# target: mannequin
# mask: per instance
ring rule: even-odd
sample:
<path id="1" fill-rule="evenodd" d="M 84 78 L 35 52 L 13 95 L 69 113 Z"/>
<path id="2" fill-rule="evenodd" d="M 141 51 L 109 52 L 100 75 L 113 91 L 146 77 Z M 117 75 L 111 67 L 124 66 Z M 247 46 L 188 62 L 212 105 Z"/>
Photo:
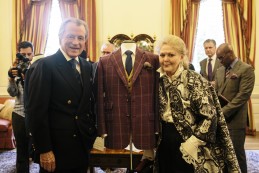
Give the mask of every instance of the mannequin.
<path id="1" fill-rule="evenodd" d="M 135 54 L 136 48 L 137 47 L 135 42 L 132 40 L 127 40 L 123 41 L 123 43 L 121 45 L 122 53 L 124 49 L 125 50 L 130 50 L 134 53 L 132 54 Z"/>
<path id="2" fill-rule="evenodd" d="M 132 60 L 132 66 L 134 67 L 135 58 L 136 52 L 136 47 L 137 47 L 135 42 L 131 40 L 125 40 L 121 45 L 122 60 L 123 62 L 124 68 L 125 66 L 126 57 L 125 53 L 128 49 L 129 50 L 133 52 L 132 56 L 131 54 Z"/>
<path id="3" fill-rule="evenodd" d="M 159 74 L 155 71 L 159 68 L 159 62 L 158 55 L 148 52 L 146 52 L 138 48 L 135 42 L 126 40 L 122 43 L 120 48 L 107 56 L 101 58 L 98 64 L 97 72 L 98 84 L 98 119 L 97 117 L 99 135 L 108 134 L 105 138 L 105 147 L 113 149 L 123 149 L 127 147 L 131 141 L 133 142 L 135 147 L 142 150 L 153 150 L 156 144 L 155 135 L 158 130 L 159 124 L 156 103 L 157 99 Z M 124 53 L 128 50 L 133 51 L 132 58 L 132 70 L 129 76 L 125 69 L 125 62 L 127 55 Z M 149 68 L 144 65 L 148 64 Z"/>

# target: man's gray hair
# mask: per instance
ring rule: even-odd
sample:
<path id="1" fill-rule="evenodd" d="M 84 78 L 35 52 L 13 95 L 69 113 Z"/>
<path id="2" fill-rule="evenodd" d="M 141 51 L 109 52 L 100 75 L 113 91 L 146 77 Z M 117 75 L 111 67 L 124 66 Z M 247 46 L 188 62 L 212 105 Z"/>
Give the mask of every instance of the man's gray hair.
<path id="1" fill-rule="evenodd" d="M 204 41 L 203 45 L 206 43 L 213 43 L 216 48 L 216 41 L 213 39 L 208 39 Z"/>
<path id="2" fill-rule="evenodd" d="M 85 36 L 86 41 L 88 38 L 88 26 L 86 22 L 80 19 L 74 18 L 68 18 L 64 20 L 61 25 L 59 31 L 59 35 L 58 33 L 59 37 L 59 39 L 60 41 L 65 31 L 66 25 L 69 23 L 74 23 L 79 26 L 83 25 L 86 31 Z"/>

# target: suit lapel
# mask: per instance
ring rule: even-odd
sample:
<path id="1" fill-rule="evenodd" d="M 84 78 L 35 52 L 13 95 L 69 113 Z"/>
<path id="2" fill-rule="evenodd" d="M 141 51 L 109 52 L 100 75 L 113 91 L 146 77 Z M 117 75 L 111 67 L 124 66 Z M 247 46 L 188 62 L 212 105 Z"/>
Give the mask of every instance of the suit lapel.
<path id="1" fill-rule="evenodd" d="M 144 51 L 141 51 L 138 47 L 136 50 L 135 60 L 133 74 L 132 83 L 134 83 L 139 75 L 139 74 L 141 71 L 143 67 L 144 63 L 145 62 L 147 57 L 145 55 Z"/>
<path id="2" fill-rule="evenodd" d="M 86 60 L 79 58 L 80 68 L 82 81 L 83 87 L 83 91 L 85 89 L 88 84 L 89 86 L 88 80 L 85 80 L 89 78 L 89 74 L 87 74 L 87 68 L 89 67 L 87 67 L 85 62 L 84 61 Z"/>
<path id="3" fill-rule="evenodd" d="M 222 93 L 226 87 L 229 81 L 231 80 L 230 77 L 232 74 L 237 72 L 239 68 L 240 64 L 240 63 L 241 62 L 237 61 L 233 68 L 234 69 L 230 69 L 229 77 L 228 78 L 225 79 L 225 73 L 225 70 L 222 70 L 223 72 L 221 75 L 224 77 L 223 80 L 224 82 L 224 79 L 226 80 L 225 81 L 223 85 L 221 92 Z M 223 69 L 225 69 L 224 67 Z"/>
<path id="4" fill-rule="evenodd" d="M 218 69 L 218 76 L 219 76 L 217 80 L 218 80 L 217 83 L 218 81 L 218 85 L 221 90 L 219 90 L 220 95 L 223 91 L 225 87 L 225 83 L 226 85 L 225 80 L 225 68 L 224 67 L 220 67 L 222 68 Z"/>
<path id="5" fill-rule="evenodd" d="M 92 94 L 91 91 L 90 89 L 89 91 L 89 85 L 91 89 L 93 87 L 91 86 L 93 81 L 92 75 L 88 72 L 92 72 L 92 70 L 88 69 L 92 66 L 90 65 L 88 66 L 87 62 L 83 58 L 79 58 L 80 63 L 80 67 L 82 79 L 83 87 L 83 97 L 81 97 L 80 106 L 79 104 L 78 111 L 83 110 L 82 107 L 87 106 L 84 104 L 89 102 L 85 100 L 89 98 L 90 97 L 86 97 L 87 95 Z"/>
<path id="6" fill-rule="evenodd" d="M 207 58 L 205 62 L 204 60 L 204 73 L 206 78 L 208 78 L 207 67 Z"/>
<path id="7" fill-rule="evenodd" d="M 71 87 L 72 88 L 73 88 L 75 95 L 76 93 L 79 97 L 81 94 L 81 87 L 78 83 L 73 71 L 73 70 L 70 65 L 67 61 L 64 56 L 61 52 L 62 51 L 59 51 L 55 54 L 57 55 L 56 58 L 57 70 L 65 80 L 67 82 L 68 82 Z"/>
<path id="8" fill-rule="evenodd" d="M 118 50 L 113 53 L 112 53 L 110 58 L 118 75 L 126 86 L 128 85 L 127 79 L 124 66 L 122 61 L 121 50 L 120 48 L 119 50 Z"/>
<path id="9" fill-rule="evenodd" d="M 217 69 L 220 67 L 220 63 L 218 59 L 216 57 L 216 59 L 213 71 L 213 80 L 216 74 Z"/>

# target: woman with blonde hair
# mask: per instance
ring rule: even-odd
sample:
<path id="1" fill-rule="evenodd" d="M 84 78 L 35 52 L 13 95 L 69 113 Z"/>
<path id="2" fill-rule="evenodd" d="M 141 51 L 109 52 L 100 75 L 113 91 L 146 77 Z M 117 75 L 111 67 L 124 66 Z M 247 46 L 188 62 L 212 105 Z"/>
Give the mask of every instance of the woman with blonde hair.
<path id="1" fill-rule="evenodd" d="M 155 172 L 166 173 L 172 173 L 211 172 L 215 173 L 232 172 L 240 172 L 240 170 L 227 127 L 225 120 L 214 89 L 206 79 L 194 71 L 187 69 L 189 65 L 186 46 L 182 39 L 173 35 L 168 35 L 160 43 L 157 50 L 159 55 L 160 67 L 157 71 L 160 73 L 159 88 L 159 113 L 161 121 L 161 132 L 156 156 L 155 167 Z"/>

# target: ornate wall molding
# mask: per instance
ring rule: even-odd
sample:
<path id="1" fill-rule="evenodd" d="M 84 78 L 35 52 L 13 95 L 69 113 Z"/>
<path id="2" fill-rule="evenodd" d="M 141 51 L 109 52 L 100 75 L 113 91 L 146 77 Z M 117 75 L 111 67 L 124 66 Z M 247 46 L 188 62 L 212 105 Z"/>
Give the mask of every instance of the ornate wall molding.
<path id="1" fill-rule="evenodd" d="M 146 34 L 140 34 L 135 36 L 135 38 L 133 34 L 130 36 L 123 34 L 118 34 L 112 37 L 113 38 L 108 38 L 109 42 L 115 45 L 116 48 L 119 48 L 122 43 L 126 40 L 130 40 L 134 41 L 137 45 L 137 46 L 146 51 L 153 52 L 154 50 L 154 43 L 156 40 L 156 36 L 152 37 Z"/>

